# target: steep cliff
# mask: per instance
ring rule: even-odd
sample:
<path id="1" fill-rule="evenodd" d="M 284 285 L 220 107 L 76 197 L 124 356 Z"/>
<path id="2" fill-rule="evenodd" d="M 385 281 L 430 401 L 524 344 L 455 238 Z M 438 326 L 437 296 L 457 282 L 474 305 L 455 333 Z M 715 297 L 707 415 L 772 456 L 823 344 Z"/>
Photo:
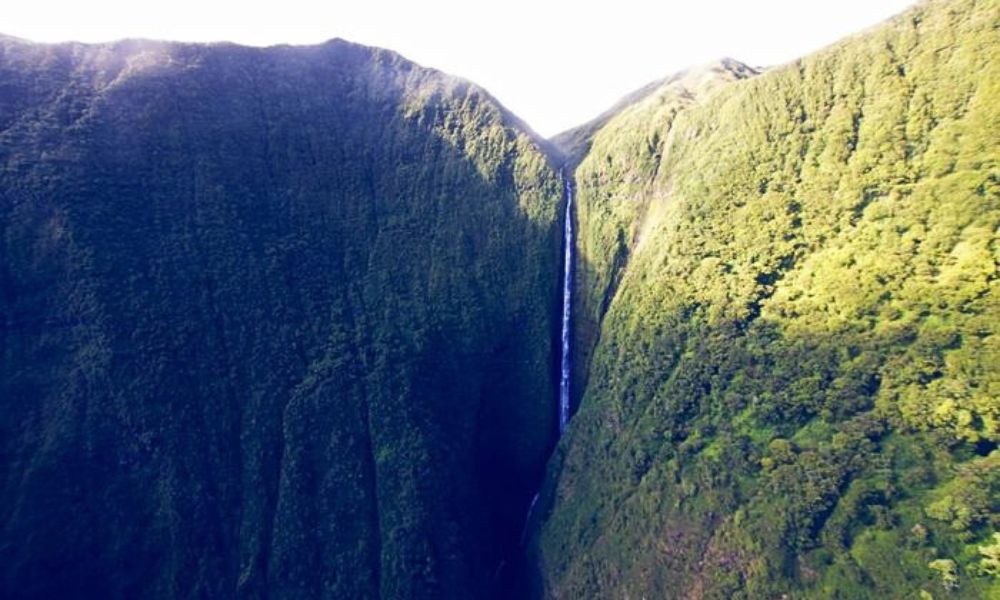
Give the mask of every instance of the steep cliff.
<path id="1" fill-rule="evenodd" d="M 955 0 L 923 3 L 885 24 L 790 64 L 723 86 L 680 108 L 646 100 L 600 127 L 575 174 L 579 194 L 581 331 L 597 339 L 582 403 L 550 466 L 531 546 L 538 567 L 537 593 L 560 598 L 983 598 L 1000 595 L 995 558 L 1000 512 L 1000 356 L 998 280 L 1000 211 L 1000 43 L 996 1 Z"/>
<path id="2" fill-rule="evenodd" d="M 256 48 L 129 41 L 106 45 L 39 45 L 4 37 L 0 44 L 0 594 L 5 597 L 217 597 L 464 598 L 493 596 L 497 566 L 512 547 L 555 431 L 552 337 L 557 334 L 560 181 L 533 136 L 481 89 L 383 51 L 337 41 L 313 47 Z"/>

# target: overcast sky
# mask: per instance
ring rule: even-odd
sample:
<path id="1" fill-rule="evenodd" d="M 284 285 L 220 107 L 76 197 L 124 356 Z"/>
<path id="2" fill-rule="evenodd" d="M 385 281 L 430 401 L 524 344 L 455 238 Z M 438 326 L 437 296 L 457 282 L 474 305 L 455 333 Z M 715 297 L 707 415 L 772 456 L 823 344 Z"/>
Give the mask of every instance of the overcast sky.
<path id="1" fill-rule="evenodd" d="M 127 37 L 199 41 L 232 41 L 253 45 L 317 43 L 335 37 L 396 50 L 414 61 L 468 78 L 484 86 L 542 135 L 551 135 L 592 118 L 632 89 L 686 67 L 729 56 L 755 66 L 774 65 L 788 61 L 875 24 L 913 4 L 913 0 L 605 0 L 496 0 L 486 3 L 473 0 L 330 0 L 326 2 L 295 0 L 4 0 L 0 32 L 39 41 L 107 41 Z"/>

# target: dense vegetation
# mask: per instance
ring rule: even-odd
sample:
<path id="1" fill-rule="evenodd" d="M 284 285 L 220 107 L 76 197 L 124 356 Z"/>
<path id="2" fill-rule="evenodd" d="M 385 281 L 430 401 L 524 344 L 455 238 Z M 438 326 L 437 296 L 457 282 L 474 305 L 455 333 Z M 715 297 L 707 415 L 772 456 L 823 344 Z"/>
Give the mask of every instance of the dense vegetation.
<path id="1" fill-rule="evenodd" d="M 259 49 L 141 42 L 46 46 L 0 37 L 0 597 L 217 597 L 466 598 L 494 596 L 496 567 L 512 548 L 555 431 L 551 339 L 557 326 L 560 181 L 533 137 L 480 89 L 384 52 L 336 41 L 316 47 Z"/>
<path id="2" fill-rule="evenodd" d="M 578 255 L 576 273 L 577 295 L 573 313 L 574 405 L 579 403 L 580 391 L 586 389 L 589 363 L 599 334 L 600 323 L 613 297 L 651 200 L 653 189 L 648 184 L 656 175 L 662 161 L 662 150 L 670 135 L 674 119 L 683 110 L 695 104 L 726 83 L 752 76 L 757 71 L 732 59 L 726 59 L 714 64 L 690 70 L 650 84 L 624 98 L 608 111 L 587 124 L 554 137 L 553 142 L 563 154 L 567 165 L 580 165 L 576 172 L 576 218 L 583 225 L 576 239 Z"/>
<path id="3" fill-rule="evenodd" d="M 943 0 L 922 4 L 883 25 L 797 62 L 698 94 L 649 95 L 599 129 L 575 173 L 579 202 L 579 306 L 582 358 L 598 335 L 582 405 L 551 462 L 531 546 L 538 564 L 537 593 L 562 598 L 1000 598 L 1000 349 L 998 280 L 1000 215 L 1000 8 L 995 0 Z M 566 135 L 570 148 L 582 148 L 579 136 Z"/>
<path id="4" fill-rule="evenodd" d="M 0 597 L 490 598 L 504 595 L 570 598 L 1000 598 L 1000 103 L 1000 6 L 996 0 L 934 0 L 805 59 L 761 73 L 730 59 L 652 83 L 591 122 L 555 138 L 552 150 L 479 88 L 382 51 L 337 41 L 315 47 L 259 49 L 130 41 L 104 45 L 39 45 L 0 36 Z M 561 186 L 549 154 L 574 171 L 579 226 L 574 341 L 578 413 L 551 459 L 532 523 L 522 530 L 524 514 L 554 440 Z"/>

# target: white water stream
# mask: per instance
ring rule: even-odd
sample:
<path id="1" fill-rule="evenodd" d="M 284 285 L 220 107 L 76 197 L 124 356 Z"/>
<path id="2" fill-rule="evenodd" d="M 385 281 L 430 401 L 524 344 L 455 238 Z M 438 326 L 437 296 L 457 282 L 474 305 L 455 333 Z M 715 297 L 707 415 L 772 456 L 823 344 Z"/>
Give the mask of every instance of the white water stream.
<path id="1" fill-rule="evenodd" d="M 570 417 L 571 352 L 572 301 L 573 281 L 574 238 L 572 213 L 573 205 L 573 189 L 569 177 L 564 180 L 566 202 L 564 220 L 564 253 L 563 276 L 562 316 L 561 325 L 561 363 L 559 397 L 559 431 L 560 435 L 564 432 Z"/>
<path id="2" fill-rule="evenodd" d="M 570 417 L 571 387 L 571 344 L 573 276 L 574 244 L 573 217 L 573 187 L 570 179 L 564 177 L 565 208 L 564 215 L 563 285 L 561 327 L 560 379 L 559 386 L 559 410 L 558 431 L 560 436 L 564 433 Z M 528 509 L 520 541 L 521 546 L 525 543 L 532 514 L 539 497 L 537 491 L 533 497 Z"/>

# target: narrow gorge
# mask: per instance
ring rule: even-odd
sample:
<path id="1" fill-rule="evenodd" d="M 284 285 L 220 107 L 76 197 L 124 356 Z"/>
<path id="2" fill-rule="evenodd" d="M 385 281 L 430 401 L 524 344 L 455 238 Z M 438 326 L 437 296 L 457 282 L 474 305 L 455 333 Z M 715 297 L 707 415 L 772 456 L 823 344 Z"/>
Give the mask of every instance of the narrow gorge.
<path id="1" fill-rule="evenodd" d="M 481 87 L 382 50 L 338 40 L 312 46 L 253 47 L 130 40 L 104 44 L 42 44 L 0 35 L 0 598 L 88 598 L 466 599 L 553 598 L 976 600 L 1000 597 L 1000 7 L 997 0 L 925 0 L 885 22 L 792 62 L 764 69 L 726 58 L 653 81 L 589 122 L 546 141 Z"/>

